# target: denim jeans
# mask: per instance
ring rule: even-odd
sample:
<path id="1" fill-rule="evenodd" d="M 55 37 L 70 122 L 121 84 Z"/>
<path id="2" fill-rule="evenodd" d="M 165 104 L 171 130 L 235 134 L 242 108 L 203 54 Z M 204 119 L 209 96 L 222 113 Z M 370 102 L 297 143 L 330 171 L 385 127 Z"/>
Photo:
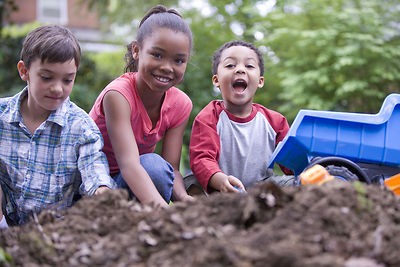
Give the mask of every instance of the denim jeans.
<path id="1" fill-rule="evenodd" d="M 163 198 L 168 204 L 171 199 L 172 191 L 174 183 L 174 169 L 169 163 L 156 153 L 149 153 L 140 155 L 140 163 L 146 171 L 150 177 L 158 191 Z M 123 178 L 121 173 L 114 175 L 113 177 L 119 189 L 120 188 L 128 189 L 129 194 L 131 198 L 136 198 L 135 196 Z"/>

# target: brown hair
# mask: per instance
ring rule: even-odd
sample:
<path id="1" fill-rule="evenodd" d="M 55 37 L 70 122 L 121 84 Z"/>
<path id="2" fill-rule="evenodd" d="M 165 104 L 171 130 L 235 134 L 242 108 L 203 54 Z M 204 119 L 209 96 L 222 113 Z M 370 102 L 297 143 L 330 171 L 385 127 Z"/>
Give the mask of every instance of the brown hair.
<path id="1" fill-rule="evenodd" d="M 263 57 L 261 53 L 257 47 L 254 44 L 243 41 L 238 40 L 234 40 L 226 43 L 222 45 L 219 49 L 215 51 L 213 58 L 213 62 L 212 69 L 213 75 L 217 74 L 218 66 L 220 62 L 222 52 L 226 49 L 235 46 L 242 46 L 247 47 L 254 51 L 256 54 L 258 58 L 258 63 L 260 70 L 260 76 L 262 76 L 264 72 L 264 62 Z"/>
<path id="2" fill-rule="evenodd" d="M 192 33 L 189 27 L 180 14 L 174 9 L 168 9 L 162 5 L 157 5 L 149 10 L 142 19 L 139 25 L 136 40 L 139 46 L 142 47 L 143 42 L 145 38 L 151 35 L 156 29 L 161 28 L 167 28 L 177 32 L 181 32 L 185 34 L 189 39 L 190 50 L 192 48 L 193 42 Z M 132 42 L 127 45 L 127 51 L 125 55 L 126 66 L 125 67 L 125 72 L 133 72 L 137 71 L 137 67 L 138 63 L 133 57 L 132 52 Z"/>
<path id="3" fill-rule="evenodd" d="M 38 57 L 42 62 L 47 61 L 52 63 L 59 62 L 64 62 L 71 59 L 75 59 L 75 64 L 78 69 L 81 57 L 81 51 L 80 46 L 76 38 L 67 28 L 57 25 L 44 25 L 46 26 L 41 26 L 31 31 L 24 40 L 22 49 L 20 54 L 20 58 L 24 63 L 27 68 L 29 68 L 32 62 Z"/>

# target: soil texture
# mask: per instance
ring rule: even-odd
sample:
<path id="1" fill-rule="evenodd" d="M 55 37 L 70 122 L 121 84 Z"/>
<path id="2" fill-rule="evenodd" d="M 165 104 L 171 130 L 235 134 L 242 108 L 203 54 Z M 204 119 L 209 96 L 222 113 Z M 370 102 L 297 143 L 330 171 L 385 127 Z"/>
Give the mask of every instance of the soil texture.
<path id="1" fill-rule="evenodd" d="M 202 196 L 190 203 L 176 203 L 170 207 L 162 210 L 130 200 L 126 191 L 114 190 L 98 196 L 83 198 L 72 207 L 64 211 L 46 210 L 24 225 L 0 231 L 0 247 L 12 260 L 0 260 L 0 265 L 7 266 L 279 266 L 347 266 L 400 266 L 400 198 L 383 186 L 334 181 L 319 186 L 315 185 L 281 188 L 271 183 L 263 183 L 242 194 L 213 193 L 208 197 Z"/>

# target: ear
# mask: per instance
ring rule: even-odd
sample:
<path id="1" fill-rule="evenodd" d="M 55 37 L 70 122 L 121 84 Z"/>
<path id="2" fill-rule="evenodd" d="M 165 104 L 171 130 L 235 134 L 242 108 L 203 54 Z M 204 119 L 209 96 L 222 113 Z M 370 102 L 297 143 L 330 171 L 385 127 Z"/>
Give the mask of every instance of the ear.
<path id="1" fill-rule="evenodd" d="M 217 75 L 213 75 L 212 79 L 213 85 L 217 88 L 219 88 L 220 87 L 218 77 Z"/>
<path id="2" fill-rule="evenodd" d="M 262 76 L 261 75 L 259 79 L 258 86 L 256 87 L 261 88 L 264 86 L 264 77 Z"/>
<path id="3" fill-rule="evenodd" d="M 139 46 L 137 41 L 133 41 L 132 44 L 131 48 L 132 54 L 134 60 L 138 60 L 139 56 Z"/>
<path id="4" fill-rule="evenodd" d="M 17 63 L 17 68 L 20 76 L 22 80 L 27 82 L 29 79 L 29 73 L 27 68 L 26 67 L 25 63 L 21 60 Z"/>

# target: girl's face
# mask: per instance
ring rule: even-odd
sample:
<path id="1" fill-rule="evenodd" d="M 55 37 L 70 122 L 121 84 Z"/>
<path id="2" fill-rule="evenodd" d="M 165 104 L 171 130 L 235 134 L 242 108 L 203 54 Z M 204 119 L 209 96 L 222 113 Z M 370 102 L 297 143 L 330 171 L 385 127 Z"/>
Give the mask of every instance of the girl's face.
<path id="1" fill-rule="evenodd" d="M 163 93 L 171 87 L 180 83 L 183 79 L 189 57 L 190 50 L 189 39 L 183 32 L 177 32 L 167 28 L 160 28 L 155 32 L 145 38 L 141 47 L 139 47 L 137 43 L 134 43 L 132 51 L 134 59 L 138 61 L 138 86 L 140 90 L 147 88 L 153 91 L 157 91 Z"/>

